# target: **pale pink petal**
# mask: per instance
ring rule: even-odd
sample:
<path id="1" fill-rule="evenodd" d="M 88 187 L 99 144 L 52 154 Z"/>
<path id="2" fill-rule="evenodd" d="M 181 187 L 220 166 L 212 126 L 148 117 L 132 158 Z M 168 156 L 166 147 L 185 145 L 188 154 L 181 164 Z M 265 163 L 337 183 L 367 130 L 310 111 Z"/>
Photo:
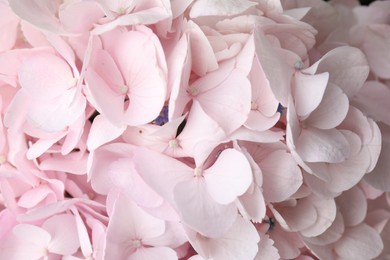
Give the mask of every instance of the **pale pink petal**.
<path id="1" fill-rule="evenodd" d="M 297 115 L 301 117 L 307 117 L 312 111 L 318 107 L 323 97 L 328 81 L 329 77 L 329 73 L 323 73 L 314 75 L 310 75 L 299 72 L 295 73 L 294 81 L 295 91 L 294 95 L 295 99 L 295 106 Z"/>
<path id="2" fill-rule="evenodd" d="M 249 128 L 253 130 L 260 131 L 264 131 L 269 129 L 275 125 L 279 120 L 280 118 L 280 114 L 276 112 L 273 116 L 269 117 L 264 116 L 260 111 L 254 111 L 252 110 L 248 116 L 248 118 L 244 125 Z"/>
<path id="3" fill-rule="evenodd" d="M 254 187 L 252 192 L 247 191 L 247 192 L 240 196 L 239 201 L 242 205 L 242 208 L 239 208 L 241 215 L 246 218 L 253 220 L 251 221 L 261 222 L 265 216 L 266 212 L 266 206 L 264 198 L 260 187 L 256 186 L 257 187 Z M 238 204 L 237 200 L 235 204 Z"/>
<path id="4" fill-rule="evenodd" d="M 12 234 L 10 234 L 4 239 L 0 245 L 0 259 L 24 259 L 39 260 L 48 253 L 46 248 L 50 240 L 50 234 L 44 230 L 36 226 L 31 225 L 27 224 L 19 224 L 13 229 Z"/>
<path id="5" fill-rule="evenodd" d="M 7 110 L 4 115 L 4 125 L 8 128 L 13 131 L 21 129 L 28 111 L 29 105 L 31 102 L 28 95 L 22 91 L 18 91 L 11 101 L 11 102 Z"/>
<path id="6" fill-rule="evenodd" d="M 82 158 L 72 159 L 74 158 L 60 157 L 50 157 L 42 159 L 40 163 L 39 168 L 42 170 L 48 170 L 61 171 L 74 174 L 80 175 L 84 175 L 87 171 L 87 169 L 86 164 L 88 156 L 85 154 Z"/>
<path id="7" fill-rule="evenodd" d="M 143 25 L 154 24 L 169 17 L 171 15 L 166 8 L 158 7 L 152 7 L 152 8 L 135 12 L 125 15 L 120 16 L 116 19 L 111 22 L 101 25 L 97 26 L 91 31 L 93 35 L 100 35 L 110 31 L 114 29 L 119 26 L 125 26 L 143 24 Z"/>
<path id="8" fill-rule="evenodd" d="M 364 180 L 366 180 L 369 184 L 378 189 L 384 191 L 390 191 L 390 173 L 389 175 L 390 163 L 389 157 L 390 151 L 390 142 L 382 142 L 381 153 L 379 157 L 378 162 L 375 167 L 371 173 L 364 176 Z"/>
<path id="9" fill-rule="evenodd" d="M 56 8 L 58 8 L 58 4 L 54 3 L 51 0 L 39 1 L 34 0 L 27 3 L 21 2 L 17 0 L 10 0 L 9 3 L 12 9 L 21 19 L 25 20 L 39 28 L 45 31 L 62 34 L 66 34 L 55 15 Z"/>
<path id="10" fill-rule="evenodd" d="M 308 125 L 322 129 L 330 129 L 335 127 L 339 125 L 345 118 L 347 114 L 349 107 L 349 102 L 347 96 L 343 93 L 341 89 L 335 85 L 329 83 L 322 100 L 318 107 L 316 108 L 304 122 Z"/>
<path id="11" fill-rule="evenodd" d="M 336 216 L 337 210 L 335 202 L 333 199 L 327 199 L 314 195 L 310 195 L 309 199 L 312 203 L 316 211 L 316 216 L 317 214 L 316 221 L 310 226 L 300 231 L 301 235 L 308 237 L 312 237 L 317 236 L 321 234 L 330 227 Z"/>
<path id="12" fill-rule="evenodd" d="M 62 92 L 61 96 L 55 98 L 51 100 L 43 101 L 36 102 L 32 103 L 28 110 L 27 117 L 27 121 L 33 126 L 41 129 L 48 132 L 54 132 L 64 130 L 66 130 L 66 127 L 71 125 L 76 122 L 79 117 L 83 114 L 86 106 L 86 100 L 84 96 L 79 94 L 76 88 L 70 89 Z"/>
<path id="13" fill-rule="evenodd" d="M 70 255 L 76 252 L 80 245 L 80 244 L 76 227 L 75 217 L 73 215 L 65 214 L 56 215 L 48 219 L 43 223 L 42 228 L 49 232 L 51 236 L 51 240 L 48 246 L 48 250 L 52 253 L 63 255 Z"/>
<path id="14" fill-rule="evenodd" d="M 113 143 L 99 148 L 93 152 L 92 156 L 90 156 L 90 161 L 88 167 L 88 175 L 91 182 L 92 188 L 98 193 L 106 195 L 108 194 L 111 188 L 112 183 L 109 174 L 107 174 L 108 169 L 111 164 L 120 158 L 133 158 L 134 147 L 132 145 L 123 143 Z"/>
<path id="15" fill-rule="evenodd" d="M 197 75 L 201 76 L 205 76 L 209 72 L 216 70 L 218 68 L 218 64 L 213 50 L 205 34 L 197 24 L 190 20 L 188 23 L 188 26 L 190 30 L 189 37 L 191 39 L 189 43 L 190 45 L 191 53 L 192 69 Z M 202 56 L 197 54 L 202 53 Z"/>
<path id="16" fill-rule="evenodd" d="M 353 105 L 377 121 L 381 121 L 386 124 L 390 125 L 390 119 L 388 115 L 387 111 L 390 111 L 390 104 L 388 101 L 390 98 L 390 89 L 384 84 L 378 81 L 367 81 L 357 94 L 352 101 Z"/>
<path id="17" fill-rule="evenodd" d="M 282 229 L 278 224 L 277 222 L 275 228 L 270 231 L 269 234 L 270 238 L 274 241 L 274 247 L 276 247 L 281 258 L 284 259 L 293 259 L 299 256 L 300 252 L 299 248 L 300 248 L 304 246 L 302 241 L 298 233 L 292 232 L 287 232 Z"/>
<path id="18" fill-rule="evenodd" d="M 390 32 L 388 24 L 376 24 L 370 26 L 370 30 L 368 30 L 364 41 L 361 47 L 362 51 L 366 54 L 371 70 L 377 75 L 382 78 L 388 79 L 390 78 L 389 69 L 390 69 L 389 56 L 387 50 L 389 43 L 389 32 Z M 374 15 L 377 16 L 377 10 Z"/>
<path id="19" fill-rule="evenodd" d="M 330 162 L 334 163 L 341 162 L 345 160 L 349 157 L 350 153 L 349 144 L 345 137 L 342 134 L 342 133 L 335 129 L 324 130 L 320 130 L 315 128 L 307 128 L 302 131 L 298 139 L 296 146 L 296 151 L 304 161 L 309 162 Z"/>
<path id="20" fill-rule="evenodd" d="M 279 222 L 276 224 L 283 226 L 283 228 L 289 231 L 293 231 L 293 232 L 302 230 L 309 227 L 314 224 L 317 218 L 317 213 L 315 208 L 310 199 L 304 198 L 296 201 L 296 205 L 287 206 L 282 204 L 280 205 L 276 204 L 274 211 L 275 219 Z"/>
<path id="21" fill-rule="evenodd" d="M 165 155 L 143 148 L 138 148 L 134 154 L 133 160 L 134 162 L 135 168 L 141 177 L 152 188 L 172 205 L 175 205 L 173 191 L 176 185 L 180 182 L 186 180 L 193 180 L 193 176 L 194 170 L 180 161 Z"/>
<path id="22" fill-rule="evenodd" d="M 1 2 L 0 7 L 0 12 L 1 16 L 0 21 L 0 52 L 3 52 L 11 49 L 14 45 L 17 39 L 17 31 L 19 23 L 19 19 L 13 12 L 9 6 Z"/>
<path id="23" fill-rule="evenodd" d="M 337 254 L 341 257 L 345 259 L 354 259 L 359 260 L 372 259 L 379 255 L 383 248 L 383 243 L 381 238 L 377 232 L 373 228 L 363 223 L 360 225 L 346 229 L 344 233 L 343 238 L 337 242 L 335 246 L 335 250 Z"/>
<path id="24" fill-rule="evenodd" d="M 72 207 L 71 210 L 74 215 L 75 220 L 75 224 L 77 231 L 79 246 L 84 256 L 87 256 L 92 255 L 93 251 L 92 246 L 87 227 L 76 208 Z M 94 239 L 94 236 L 96 232 L 96 229 L 94 233 L 94 227 L 98 227 L 98 223 L 93 225 L 95 226 L 91 227 L 92 231 L 92 239 Z M 96 221 L 95 222 L 99 223 L 99 221 L 94 219 Z M 87 218 L 86 223 L 88 223 L 88 219 Z"/>
<path id="25" fill-rule="evenodd" d="M 233 0 L 199 0 L 191 7 L 190 16 L 192 18 L 207 16 L 231 16 L 239 14 L 245 11 L 258 3 L 246 0 L 238 2 Z"/>
<path id="26" fill-rule="evenodd" d="M 103 17 L 103 13 L 97 2 L 88 1 L 86 2 L 81 1 L 79 2 L 75 2 L 61 5 L 60 9 L 58 14 L 60 22 L 61 22 L 65 29 L 77 33 L 81 33 L 90 30 L 93 26 L 99 19 Z"/>
<path id="27" fill-rule="evenodd" d="M 272 47 L 263 33 L 258 27 L 254 31 L 256 53 L 262 67 L 267 78 L 270 83 L 270 86 L 276 98 L 282 105 L 286 107 L 288 101 L 288 97 L 290 93 L 290 78 L 292 73 L 290 73 L 291 69 L 287 65 L 280 56 L 278 52 Z"/>
<path id="28" fill-rule="evenodd" d="M 274 242 L 272 239 L 270 239 L 268 235 L 260 235 L 259 249 L 255 259 L 255 260 L 270 259 L 280 259 L 279 252 L 278 254 L 278 249 L 273 246 Z"/>
<path id="29" fill-rule="evenodd" d="M 167 64 L 169 68 L 168 73 L 168 89 L 167 93 L 170 93 L 169 104 L 169 111 L 168 109 L 169 119 L 171 120 L 178 117 L 182 114 L 185 107 L 189 100 L 189 98 L 186 94 L 184 90 L 188 88 L 190 73 L 191 75 L 191 68 L 192 58 L 190 50 L 189 41 L 189 34 L 184 34 L 175 44 L 171 54 L 167 56 Z M 182 98 L 182 96 L 186 96 L 188 98 Z M 182 2 L 181 0 L 176 2 Z"/>
<path id="30" fill-rule="evenodd" d="M 344 47 L 339 47 L 332 50 L 326 54 L 317 62 L 306 70 L 309 71 L 318 73 L 329 72 L 329 82 L 339 86 L 348 97 L 351 97 L 355 95 L 363 85 L 369 73 L 369 69 L 366 58 L 362 51 L 356 48 L 348 46 L 342 46 Z"/>
<path id="31" fill-rule="evenodd" d="M 26 154 L 27 158 L 27 159 L 31 160 L 32 159 L 37 158 L 47 151 L 50 147 L 66 135 L 66 134 L 65 130 L 61 132 L 57 132 L 52 135 L 49 137 L 40 139 L 30 146 Z"/>
<path id="32" fill-rule="evenodd" d="M 258 243 L 260 239 L 258 234 L 252 223 L 243 219 L 242 217 L 238 216 L 235 221 L 232 227 L 222 236 L 214 238 L 210 237 L 205 237 L 198 233 L 188 232 L 190 243 L 200 255 L 206 259 L 224 259 L 228 260 L 243 259 L 253 259 L 258 251 Z"/>
<path id="33" fill-rule="evenodd" d="M 91 150 L 97 149 L 98 147 L 111 141 L 117 138 L 118 137 L 125 131 L 126 127 L 125 125 L 120 126 L 116 126 L 112 124 L 109 120 L 101 115 L 97 115 L 99 116 L 95 117 L 93 122 L 88 136 L 87 145 L 88 149 Z"/>
<path id="34" fill-rule="evenodd" d="M 26 41 L 34 47 L 46 46 L 50 44 L 49 43 L 46 38 L 45 35 L 34 26 L 31 24 L 27 22 L 22 20 L 20 24 L 21 26 L 21 30 Z"/>
<path id="35" fill-rule="evenodd" d="M 171 260 L 177 260 L 178 258 L 177 254 L 176 253 L 173 249 L 166 247 L 151 247 L 145 248 L 147 247 L 142 247 L 125 259 L 130 260 L 158 260 L 162 259 Z"/>
<path id="36" fill-rule="evenodd" d="M 164 221 L 156 218 L 148 214 L 139 207 L 133 202 L 129 200 L 123 195 L 119 195 L 115 203 L 114 210 L 111 215 L 107 231 L 107 240 L 116 243 L 123 243 L 130 242 L 134 239 L 144 239 L 156 237 L 162 235 L 165 230 L 165 225 Z"/>
<path id="37" fill-rule="evenodd" d="M 251 89 L 249 80 L 241 73 L 237 71 L 233 71 L 229 76 L 222 81 L 219 85 L 203 93 L 199 93 L 195 98 L 201 105 L 203 109 L 211 118 L 217 122 L 226 133 L 230 133 L 232 132 L 245 123 L 250 111 L 250 93 Z M 196 86 L 192 86 L 189 88 L 197 88 Z"/>
<path id="38" fill-rule="evenodd" d="M 267 202 L 280 202 L 287 199 L 290 196 L 295 193 L 302 184 L 302 175 L 300 169 L 291 155 L 285 151 L 281 150 L 276 151 L 271 153 L 261 161 L 260 166 L 263 173 L 263 191 L 264 197 Z"/>
<path id="39" fill-rule="evenodd" d="M 343 217 L 341 213 L 337 211 L 336 216 L 332 224 L 325 232 L 318 236 L 314 237 L 307 238 L 306 240 L 313 244 L 321 246 L 327 245 L 337 241 L 342 237 L 345 229 Z"/>
<path id="40" fill-rule="evenodd" d="M 53 191 L 48 186 L 44 185 L 40 185 L 40 186 L 25 192 L 20 198 L 18 202 L 18 205 L 25 208 L 32 208 L 36 206 L 40 203 L 47 198 L 48 198 L 49 202 L 51 200 L 55 200 L 55 195 Z"/>
<path id="41" fill-rule="evenodd" d="M 88 99 L 92 99 L 90 101 L 101 114 L 107 118 L 112 124 L 120 126 L 123 119 L 123 115 L 124 97 L 120 92 L 116 92 L 111 89 L 107 82 L 106 82 L 91 68 L 85 72 L 85 77 L 90 95 L 86 94 Z"/>
<path id="42" fill-rule="evenodd" d="M 221 236 L 229 230 L 232 226 L 237 217 L 237 210 L 234 204 L 222 205 L 215 202 L 209 194 L 205 183 L 202 177 L 194 177 L 194 178 L 177 184 L 174 190 L 175 201 L 183 221 L 189 226 L 198 232 L 206 236 L 215 237 Z"/>
<path id="43" fill-rule="evenodd" d="M 343 192 L 340 196 L 336 198 L 336 202 L 338 207 L 339 212 L 342 214 L 344 220 L 345 226 L 355 226 L 361 223 L 365 219 L 367 210 L 367 201 L 365 196 L 361 189 L 357 187 L 354 187 L 349 190 Z"/>
<path id="44" fill-rule="evenodd" d="M 164 104 L 166 96 L 166 76 L 162 68 L 159 63 L 157 49 L 162 47 L 155 46 L 151 38 L 156 37 L 152 32 L 142 32 L 133 31 L 122 34 L 116 46 L 115 52 L 113 55 L 125 79 L 128 90 L 129 103 L 125 113 L 125 122 L 130 125 L 140 125 L 151 121 L 158 116 Z M 128 46 L 133 46 L 129 50 Z"/>
<path id="45" fill-rule="evenodd" d="M 43 54 L 37 55 L 29 59 L 22 64 L 19 70 L 19 80 L 23 90 L 35 99 L 42 100 L 48 100 L 59 96 L 66 90 L 74 86 L 76 82 L 75 81 L 71 70 L 68 64 L 60 58 L 54 55 L 47 53 L 49 54 Z"/>
<path id="46" fill-rule="evenodd" d="M 111 163 L 107 169 L 106 174 L 110 176 L 111 183 L 122 190 L 122 193 L 132 200 L 140 206 L 147 207 L 158 207 L 163 203 L 163 199 L 152 189 L 148 186 L 135 170 L 133 162 L 131 158 L 119 158 Z M 99 185 L 107 185 L 107 183 L 102 183 Z"/>
<path id="47" fill-rule="evenodd" d="M 248 188 L 252 181 L 252 173 L 250 165 L 244 154 L 234 149 L 225 149 L 219 156 L 216 162 L 211 167 L 204 171 L 204 177 L 208 192 L 215 201 L 222 204 L 228 204 L 234 201 L 239 196 L 243 194 Z"/>
<path id="48" fill-rule="evenodd" d="M 193 101 L 192 107 L 188 116 L 186 124 L 183 130 L 177 138 L 179 140 L 179 144 L 186 151 L 188 155 L 194 155 L 194 150 L 196 146 L 203 142 L 210 143 L 210 148 L 215 148 L 211 143 L 216 142 L 223 140 L 226 136 L 224 132 L 218 124 L 208 116 L 208 115 L 202 108 L 198 101 Z M 205 155 L 209 155 L 205 151 Z M 199 122 L 203 122 L 200 125 Z"/>
<path id="49" fill-rule="evenodd" d="M 244 127 L 241 127 L 229 135 L 231 140 L 239 140 L 255 142 L 264 143 L 274 143 L 279 141 L 283 139 L 284 133 L 283 131 L 274 131 L 268 130 L 260 132 L 252 130 L 249 129 Z"/>

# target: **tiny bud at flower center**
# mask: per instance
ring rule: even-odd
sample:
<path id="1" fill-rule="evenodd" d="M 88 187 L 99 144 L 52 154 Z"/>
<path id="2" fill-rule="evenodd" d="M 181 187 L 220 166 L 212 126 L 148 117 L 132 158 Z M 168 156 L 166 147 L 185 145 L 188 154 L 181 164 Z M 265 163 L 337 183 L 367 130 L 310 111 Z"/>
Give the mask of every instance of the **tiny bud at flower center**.
<path id="1" fill-rule="evenodd" d="M 126 94 L 128 91 L 128 87 L 125 85 L 121 85 L 119 88 L 119 89 L 122 94 Z"/>
<path id="2" fill-rule="evenodd" d="M 304 64 L 303 65 L 302 61 L 297 61 L 297 63 L 296 61 L 294 65 L 295 69 L 299 70 L 303 68 Z"/>
<path id="3" fill-rule="evenodd" d="M 193 96 L 195 96 L 199 94 L 199 90 L 197 88 L 193 87 L 191 87 L 188 91 L 189 94 Z"/>
<path id="4" fill-rule="evenodd" d="M 142 245 L 141 241 L 138 239 L 133 240 L 131 242 L 131 246 L 134 248 L 140 248 Z"/>
<path id="5" fill-rule="evenodd" d="M 197 177 L 201 177 L 203 174 L 202 169 L 198 167 L 197 166 L 194 170 L 194 176 Z"/>
<path id="6" fill-rule="evenodd" d="M 256 102 L 252 101 L 251 104 L 251 110 L 257 110 L 258 108 L 258 106 Z"/>
<path id="7" fill-rule="evenodd" d="M 173 148 L 177 148 L 178 147 L 178 143 L 176 139 L 173 139 L 169 141 L 169 144 L 168 142 L 169 147 Z"/>

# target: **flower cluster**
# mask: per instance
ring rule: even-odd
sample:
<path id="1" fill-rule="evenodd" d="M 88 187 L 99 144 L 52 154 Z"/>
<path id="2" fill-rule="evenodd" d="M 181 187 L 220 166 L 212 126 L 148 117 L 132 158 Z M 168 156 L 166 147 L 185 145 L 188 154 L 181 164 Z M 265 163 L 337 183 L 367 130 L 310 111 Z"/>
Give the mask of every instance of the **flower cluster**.
<path id="1" fill-rule="evenodd" d="M 0 260 L 77 259 L 187 260 L 360 259 L 386 259 L 390 257 L 390 27 L 390 1 L 376 2 L 366 7 L 353 0 L 335 0 L 328 3 L 321 0 L 20 0 L 0 0 Z"/>

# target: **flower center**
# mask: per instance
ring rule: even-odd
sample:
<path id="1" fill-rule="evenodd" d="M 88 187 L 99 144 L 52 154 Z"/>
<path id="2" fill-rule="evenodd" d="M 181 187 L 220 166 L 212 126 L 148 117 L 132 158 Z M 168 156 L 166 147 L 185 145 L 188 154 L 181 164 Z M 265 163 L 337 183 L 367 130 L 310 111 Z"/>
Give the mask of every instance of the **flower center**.
<path id="1" fill-rule="evenodd" d="M 168 144 L 170 148 L 177 148 L 178 146 L 178 141 L 175 139 L 171 139 L 173 140 L 170 140 Z"/>
<path id="2" fill-rule="evenodd" d="M 298 60 L 299 61 L 296 61 L 294 65 L 295 69 L 300 70 L 303 68 L 304 64 L 303 65 L 302 61 Z"/>
<path id="3" fill-rule="evenodd" d="M 121 85 L 119 88 L 119 89 L 122 94 L 126 94 L 127 93 L 129 88 L 127 88 L 129 87 L 125 85 Z"/>
<path id="4" fill-rule="evenodd" d="M 188 92 L 191 96 L 195 96 L 199 94 L 199 89 L 195 88 L 196 87 L 191 87 L 188 91 Z"/>
<path id="5" fill-rule="evenodd" d="M 142 243 L 140 239 L 135 239 L 131 241 L 131 247 L 134 248 L 140 248 L 142 245 Z"/>
<path id="6" fill-rule="evenodd" d="M 194 169 L 194 177 L 199 177 L 203 176 L 203 172 L 201 168 L 197 167 Z"/>
<path id="7" fill-rule="evenodd" d="M 258 108 L 258 106 L 256 102 L 252 101 L 251 102 L 251 110 L 257 110 Z"/>

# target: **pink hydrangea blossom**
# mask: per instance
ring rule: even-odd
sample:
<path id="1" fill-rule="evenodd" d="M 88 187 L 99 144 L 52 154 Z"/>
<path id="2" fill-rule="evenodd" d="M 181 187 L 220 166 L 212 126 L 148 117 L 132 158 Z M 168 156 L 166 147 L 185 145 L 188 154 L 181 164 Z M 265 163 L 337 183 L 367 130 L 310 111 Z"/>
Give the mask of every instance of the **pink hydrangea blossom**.
<path id="1" fill-rule="evenodd" d="M 0 260 L 60 259 L 75 260 L 131 259 L 136 260 L 170 259 L 174 260 L 385 259 L 390 258 L 390 105 L 390 6 L 388 1 L 378 1 L 363 7 L 355 0 L 336 0 L 328 2 L 320 0 L 107 0 L 34 0 L 28 1 L 0 0 Z"/>

